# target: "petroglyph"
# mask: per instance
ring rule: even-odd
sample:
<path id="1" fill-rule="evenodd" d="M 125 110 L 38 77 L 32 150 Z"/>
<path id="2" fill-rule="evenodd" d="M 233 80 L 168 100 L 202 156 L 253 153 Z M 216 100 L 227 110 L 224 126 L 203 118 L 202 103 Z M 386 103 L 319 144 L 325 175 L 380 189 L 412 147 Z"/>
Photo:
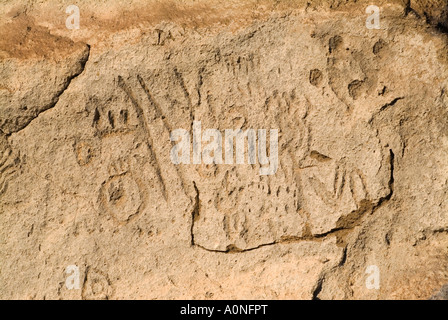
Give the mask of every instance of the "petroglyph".
<path id="1" fill-rule="evenodd" d="M 6 137 L 0 135 L 0 197 L 7 190 L 8 184 L 13 177 L 17 174 L 18 167 L 20 162 L 18 155 L 13 151 L 7 141 Z"/>
<path id="2" fill-rule="evenodd" d="M 104 273 L 94 268 L 89 267 L 86 271 L 84 282 L 82 288 L 82 298 L 88 300 L 108 300 L 112 298 L 114 291 L 108 276 Z"/>
<path id="3" fill-rule="evenodd" d="M 53 299 L 334 299 L 427 298 L 448 281 L 447 266 L 448 187 L 447 152 L 447 49 L 444 22 L 445 0 L 413 1 L 379 0 L 381 29 L 366 28 L 368 1 L 215 1 L 133 2 L 125 8 L 116 1 L 94 4 L 80 0 L 81 25 L 76 31 L 65 28 L 62 6 L 49 3 L 6 0 L 0 7 L 0 200 L 0 298 Z M 207 128 L 225 138 L 225 131 L 266 130 L 266 146 L 244 142 L 244 160 L 237 156 L 236 136 L 231 162 L 217 163 L 194 160 L 195 150 L 207 151 L 209 157 L 216 151 L 205 134 Z M 176 128 L 191 134 L 200 122 L 202 139 L 191 140 L 184 152 L 193 158 L 174 165 L 169 153 L 178 142 L 169 139 Z M 60 274 L 69 265 L 81 266 L 81 290 L 66 290 Z M 376 265 L 381 272 L 381 290 L 366 289 L 366 267 Z M 274 175 L 260 175 L 260 169 L 269 165 L 264 161 L 249 161 L 249 154 L 268 159 L 272 150 L 278 154 Z M 276 140 L 269 140 L 271 131 L 279 134 Z"/>
<path id="4" fill-rule="evenodd" d="M 76 160 L 80 166 L 85 166 L 89 164 L 100 155 L 101 151 L 101 146 L 100 142 L 96 139 L 89 139 L 87 140 L 82 140 L 74 142 L 74 151 Z"/>
<path id="5" fill-rule="evenodd" d="M 141 213 L 144 208 L 147 198 L 145 188 L 142 181 L 133 175 L 127 167 L 127 163 L 123 161 L 118 161 L 110 165 L 110 177 L 102 186 L 100 192 L 100 202 L 103 209 L 107 211 L 110 215 L 120 223 L 127 222 L 133 217 L 138 214 Z"/>

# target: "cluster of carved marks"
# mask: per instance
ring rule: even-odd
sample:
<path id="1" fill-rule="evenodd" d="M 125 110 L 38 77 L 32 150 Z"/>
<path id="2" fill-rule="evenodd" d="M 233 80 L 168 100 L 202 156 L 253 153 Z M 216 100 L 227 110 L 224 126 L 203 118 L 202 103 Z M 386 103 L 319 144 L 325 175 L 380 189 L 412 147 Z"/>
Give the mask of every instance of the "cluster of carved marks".
<path id="1" fill-rule="evenodd" d="M 261 103 L 249 99 L 254 97 L 251 92 L 261 92 L 256 83 L 249 81 L 245 87 L 245 76 L 252 71 L 259 74 L 256 55 L 246 60 L 229 56 L 222 59 L 227 67 L 227 72 L 237 80 L 225 88 L 232 92 L 239 92 L 242 99 L 247 99 L 251 105 L 251 110 L 233 105 L 226 107 L 224 98 L 216 98 L 212 109 L 216 112 L 220 108 L 227 119 L 215 118 L 217 128 L 251 129 L 250 122 L 263 123 L 262 117 L 270 127 L 278 128 L 280 133 L 279 148 L 280 163 L 278 172 L 273 177 L 259 177 L 256 172 L 258 165 L 249 168 L 237 165 L 223 170 L 218 166 L 200 166 L 196 169 L 207 182 L 197 181 L 199 195 L 192 228 L 193 243 L 208 250 L 221 251 L 245 251 L 284 241 L 307 239 L 337 230 L 346 218 L 354 219 L 373 207 L 391 192 L 388 187 L 391 167 L 385 151 L 369 127 L 353 124 L 349 111 L 353 101 L 371 92 L 364 85 L 376 83 L 375 72 L 365 67 L 360 53 L 348 51 L 341 36 L 330 39 L 328 67 L 330 89 L 334 83 L 336 97 L 322 100 L 325 107 L 313 106 L 300 88 L 282 92 L 274 91 Z M 351 75 L 344 86 L 332 82 L 339 73 L 356 64 L 360 75 Z M 323 86 L 324 73 L 314 68 L 309 75 L 309 82 L 314 86 Z M 201 79 L 201 87 L 206 88 L 213 75 L 206 71 Z M 337 99 L 345 102 L 339 112 Z M 346 157 L 356 149 L 357 158 Z M 351 59 L 350 66 L 344 62 L 347 57 Z M 382 49 L 376 44 L 376 54 Z M 216 101 L 224 101 L 223 106 L 219 106 Z M 209 106 L 213 103 L 206 99 Z M 344 91 L 337 91 L 343 86 Z"/>
<path id="2" fill-rule="evenodd" d="M 202 187 L 198 199 L 199 205 L 193 228 L 194 244 L 209 250 L 225 251 L 230 248 L 234 250 L 249 250 L 275 242 L 280 239 L 288 237 L 302 237 L 304 230 L 305 222 L 299 210 L 300 205 L 298 188 L 294 183 L 290 184 L 286 183 L 285 176 L 281 175 L 277 177 L 260 177 L 255 170 L 249 171 L 237 168 L 233 168 L 225 171 L 223 179 L 219 182 L 219 178 L 207 184 L 203 183 L 197 183 Z"/>
<path id="3" fill-rule="evenodd" d="M 146 190 L 138 176 L 132 169 L 129 152 L 133 146 L 130 142 L 138 129 L 138 122 L 136 114 L 125 100 L 119 96 L 115 96 L 103 101 L 91 96 L 86 106 L 91 123 L 95 130 L 94 136 L 88 137 L 81 137 L 75 140 L 73 145 L 76 161 L 81 167 L 85 167 L 94 162 L 108 162 L 108 175 L 99 190 L 99 204 L 102 212 L 106 212 L 119 224 L 127 223 L 142 212 L 146 204 Z M 102 155 L 101 151 L 104 148 L 108 150 L 108 155 Z"/>
<path id="4" fill-rule="evenodd" d="M 171 173 L 178 174 L 168 161 L 169 157 L 169 149 L 162 151 L 158 148 L 170 148 L 169 131 L 169 126 L 166 122 L 161 110 L 152 96 L 142 77 L 136 75 L 134 81 L 125 80 L 119 75 L 117 82 L 119 90 L 104 101 L 92 96 L 86 104 L 86 110 L 94 132 L 93 136 L 87 137 L 83 136 L 76 139 L 73 145 L 76 161 L 82 167 L 88 167 L 92 162 L 99 163 L 104 163 L 108 165 L 108 172 L 99 189 L 99 197 L 100 213 L 105 213 L 109 216 L 119 225 L 127 224 L 143 213 L 147 207 L 149 194 L 152 198 L 151 208 L 168 202 L 169 196 L 165 180 L 171 178 Z M 101 150 L 108 150 L 103 155 Z M 165 137 L 165 141 L 157 140 Z M 172 194 L 178 194 L 174 189 Z M 145 170 L 144 176 L 140 171 Z"/>
<path id="5" fill-rule="evenodd" d="M 246 76 L 256 71 L 260 64 L 260 58 L 251 53 L 246 56 L 227 56 L 223 57 L 223 62 L 224 62 L 228 72 L 236 76 Z"/>
<path id="6" fill-rule="evenodd" d="M 102 103 L 93 99 L 91 108 L 92 124 L 101 140 L 122 136 L 131 133 L 140 137 L 147 153 L 148 162 L 154 173 L 152 181 L 161 191 L 162 196 L 155 201 L 175 207 L 181 197 L 186 196 L 193 205 L 182 203 L 191 213 L 191 243 L 215 251 L 249 250 L 286 240 L 307 238 L 324 234 L 336 229 L 341 219 L 372 207 L 388 194 L 387 182 L 390 165 L 381 144 L 367 126 L 356 127 L 350 113 L 355 101 L 371 93 L 369 87 L 377 82 L 375 71 L 363 64 L 363 53 L 350 49 L 342 36 L 329 38 L 327 68 L 313 69 L 303 78 L 323 92 L 330 88 L 336 94 L 322 95 L 322 106 L 316 107 L 316 97 L 307 97 L 300 83 L 290 85 L 288 89 L 267 91 L 262 82 L 274 76 L 280 77 L 282 64 L 272 65 L 265 69 L 259 55 L 243 50 L 238 53 L 210 50 L 213 59 L 198 68 L 197 73 L 184 71 L 179 67 L 170 64 L 162 70 L 145 72 L 146 76 L 136 74 L 125 77 L 119 76 L 116 81 L 124 98 L 112 98 Z M 170 132 L 177 128 L 191 129 L 193 121 L 201 121 L 204 128 L 223 129 L 279 129 L 279 167 L 275 176 L 259 176 L 260 165 L 174 165 L 170 160 Z M 139 214 L 146 205 L 147 183 L 137 178 L 136 169 L 114 169 L 103 183 L 100 192 L 101 207 L 120 223 L 126 223 Z M 91 143 L 80 141 L 74 146 L 79 165 L 87 165 L 98 151 Z M 377 56 L 384 50 L 385 43 L 377 42 L 369 54 Z M 348 75 L 343 79 L 336 79 L 341 72 Z M 355 154 L 357 158 L 347 158 L 347 154 Z M 216 87 L 218 79 L 222 85 Z"/>
<path id="7" fill-rule="evenodd" d="M 299 192 L 296 185 L 285 183 L 287 179 L 262 179 L 254 179 L 255 181 L 243 187 L 234 184 L 239 179 L 232 179 L 233 183 L 229 182 L 230 190 L 228 194 L 235 194 L 235 201 L 227 201 L 227 208 L 225 208 L 226 202 L 217 203 L 225 210 L 219 210 L 222 212 L 228 212 L 224 217 L 224 229 L 230 242 L 237 247 L 246 249 L 251 246 L 259 246 L 265 243 L 260 242 L 254 242 L 253 239 L 265 239 L 267 243 L 286 237 L 299 237 L 303 235 L 304 221 L 299 212 L 300 205 L 298 196 Z M 229 208 L 229 204 L 234 206 Z M 220 192 L 217 197 L 221 196 Z"/>
<path id="8" fill-rule="evenodd" d="M 381 57 L 381 51 L 387 47 L 387 43 L 384 40 L 380 39 L 372 46 L 372 50 L 368 51 L 360 49 L 353 45 L 353 39 L 346 39 L 337 35 L 329 38 L 327 64 L 328 84 L 338 99 L 346 105 L 348 110 L 353 110 L 355 101 L 367 98 L 378 91 L 377 88 L 379 84 L 378 75 L 378 71 L 381 65 L 378 61 Z"/>
<path id="9" fill-rule="evenodd" d="M 172 165 L 169 154 L 172 145 L 170 141 L 170 133 L 173 127 L 165 117 L 163 108 L 150 89 L 149 85 L 140 75 L 136 75 L 134 81 L 126 81 L 121 77 L 118 78 L 119 87 L 125 92 L 131 102 L 136 114 L 140 131 L 143 135 L 148 147 L 150 162 L 156 173 L 157 179 L 162 191 L 164 200 L 168 202 L 174 197 L 181 198 L 175 187 L 168 191 L 166 182 L 169 178 L 179 183 L 180 191 L 185 193 L 185 182 L 178 168 Z M 192 102 L 181 73 L 177 69 L 173 69 L 172 74 L 177 81 L 177 93 L 181 96 L 177 98 L 187 106 L 187 110 L 182 112 L 191 120 L 193 119 L 192 112 Z M 174 98 L 168 102 L 171 106 L 179 101 Z M 134 83 L 134 87 L 130 86 Z"/>
<path id="10" fill-rule="evenodd" d="M 357 210 L 369 199 L 367 187 L 362 172 L 358 169 L 329 159 L 323 161 L 327 164 L 318 165 L 314 167 L 307 168 L 303 170 L 303 183 L 302 187 L 304 192 L 304 208 L 309 214 L 309 222 L 311 226 L 311 232 L 316 235 L 326 233 L 337 227 L 337 223 L 341 217 L 345 216 Z"/>
<path id="11" fill-rule="evenodd" d="M 119 75 L 116 80 L 119 90 L 105 102 L 92 97 L 88 102 L 86 108 L 94 130 L 93 137 L 81 137 L 75 140 L 74 147 L 74 154 L 79 165 L 87 168 L 90 163 L 105 163 L 108 167 L 108 171 L 99 187 L 98 198 L 100 215 L 104 213 L 119 225 L 127 224 L 140 216 L 150 214 L 155 210 L 160 210 L 160 206 L 173 205 L 175 208 L 178 201 L 185 201 L 181 194 L 185 192 L 184 182 L 178 168 L 173 165 L 170 160 L 170 124 L 163 114 L 164 111 L 150 90 L 150 85 L 139 75 L 125 79 Z M 192 101 L 188 102 L 189 96 L 182 77 L 179 71 L 175 70 L 171 74 L 177 79 L 178 89 L 177 93 L 186 99 L 185 104 L 190 106 Z M 172 182 L 175 186 L 167 187 L 167 181 Z M 191 110 L 187 110 L 185 114 L 190 118 Z M 177 208 L 185 207 L 184 203 Z M 107 150 L 107 154 L 100 151 Z"/>
<path id="12" fill-rule="evenodd" d="M 383 199 L 392 192 L 389 184 L 391 177 L 392 165 L 388 150 L 382 146 L 380 142 L 375 136 L 374 132 L 370 132 L 367 126 L 348 127 L 348 123 L 343 124 L 328 125 L 325 129 L 319 128 L 317 124 L 322 122 L 321 117 L 314 114 L 315 120 L 311 121 L 309 154 L 302 163 L 300 170 L 303 194 L 303 208 L 309 215 L 310 233 L 317 235 L 327 233 L 341 226 L 346 218 L 354 215 L 361 216 L 365 212 L 371 209 Z M 346 129 L 345 136 L 341 136 L 341 125 Z M 351 150 L 357 150 L 353 155 L 347 156 Z M 341 141 L 334 141 L 336 136 L 340 136 Z"/>
<path id="13" fill-rule="evenodd" d="M 9 182 L 16 173 L 17 172 L 20 160 L 18 156 L 14 152 L 11 148 L 7 141 L 5 137 L 0 136 L 0 197 L 7 190 Z"/>
<path id="14" fill-rule="evenodd" d="M 196 168 L 202 179 L 197 182 L 200 195 L 199 204 L 193 230 L 194 244 L 209 250 L 224 251 L 232 250 L 237 251 L 251 250 L 266 245 L 289 239 L 299 239 L 306 235 L 306 216 L 301 207 L 301 200 L 300 179 L 296 179 L 296 174 L 293 169 L 294 165 L 300 165 L 297 156 L 305 159 L 308 136 L 308 130 L 303 119 L 306 115 L 307 109 L 306 101 L 300 97 L 293 90 L 288 92 L 275 92 L 263 103 L 258 105 L 261 115 L 269 115 L 271 126 L 289 134 L 288 136 L 283 135 L 279 142 L 279 150 L 287 149 L 286 156 L 280 159 L 278 172 L 272 176 L 259 176 L 259 164 L 226 166 L 214 165 L 207 166 L 201 165 Z M 249 120 L 252 119 L 243 108 L 233 108 L 226 113 L 227 118 L 220 127 L 245 130 L 251 128 Z"/>
<path id="15" fill-rule="evenodd" d="M 108 276 L 104 273 L 96 269 L 91 268 L 87 268 L 85 277 L 82 289 L 82 298 L 86 300 L 106 300 L 110 299 L 113 295 L 114 291 Z"/>
<path id="16" fill-rule="evenodd" d="M 154 29 L 153 34 L 152 40 L 152 45 L 161 46 L 168 44 L 168 43 L 184 36 L 184 30 L 176 25 L 177 24 L 169 23 L 162 23 Z"/>
<path id="17" fill-rule="evenodd" d="M 111 99 L 102 103 L 96 98 L 92 98 L 87 108 L 92 115 L 92 126 L 96 129 L 98 137 L 104 137 L 116 133 L 128 133 L 135 130 L 137 123 L 130 121 L 132 115 L 127 105 L 119 101 Z"/>
<path id="18" fill-rule="evenodd" d="M 326 184 L 317 178 L 316 175 L 310 175 L 309 180 L 313 188 L 313 190 L 322 200 L 327 206 L 336 209 L 339 201 L 342 199 L 345 192 L 347 190 L 351 192 L 355 203 L 359 203 L 360 199 L 365 200 L 368 195 L 365 182 L 363 181 L 362 174 L 359 170 L 349 168 L 342 164 L 336 164 L 334 172 L 333 186 L 330 182 L 330 189 L 327 189 Z"/>
<path id="19" fill-rule="evenodd" d="M 269 243 L 284 236 L 298 236 L 302 235 L 303 220 L 298 212 L 299 205 L 298 192 L 295 182 L 287 183 L 283 173 L 277 177 L 265 177 L 259 176 L 257 170 L 246 170 L 236 167 L 222 171 L 218 170 L 217 176 L 211 171 L 207 182 L 197 182 L 201 190 L 199 200 L 200 204 L 194 227 L 195 244 L 213 250 L 224 250 L 229 247 L 245 250 Z"/>

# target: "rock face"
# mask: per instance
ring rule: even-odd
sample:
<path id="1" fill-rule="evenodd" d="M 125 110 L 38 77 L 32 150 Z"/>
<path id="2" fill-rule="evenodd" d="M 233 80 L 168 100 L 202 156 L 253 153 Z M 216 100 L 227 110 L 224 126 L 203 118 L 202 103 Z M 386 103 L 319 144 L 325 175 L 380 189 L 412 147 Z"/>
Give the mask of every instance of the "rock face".
<path id="1" fill-rule="evenodd" d="M 112 1 L 109 9 L 80 1 L 81 29 L 72 31 L 65 28 L 65 3 L 46 2 L 36 5 L 7 1 L 0 10 L 4 17 L 0 40 L 0 293 L 2 299 L 261 299 L 429 299 L 448 281 L 448 92 L 448 39 L 439 27 L 446 22 L 446 1 L 380 1 L 380 29 L 366 28 L 365 1 L 231 2 L 208 1 L 147 5 L 136 1 L 126 8 Z M 66 284 L 68 265 L 79 269 L 79 289 Z M 179 154 L 181 164 L 172 160 L 181 145 L 186 146 Z M 186 133 L 181 140 L 174 133 Z"/>
<path id="2" fill-rule="evenodd" d="M 448 28 L 448 1 L 444 0 L 436 0 L 416 1 L 410 0 L 408 4 L 408 8 L 415 11 L 418 15 L 426 18 L 427 21 L 432 24 L 445 29 Z"/>

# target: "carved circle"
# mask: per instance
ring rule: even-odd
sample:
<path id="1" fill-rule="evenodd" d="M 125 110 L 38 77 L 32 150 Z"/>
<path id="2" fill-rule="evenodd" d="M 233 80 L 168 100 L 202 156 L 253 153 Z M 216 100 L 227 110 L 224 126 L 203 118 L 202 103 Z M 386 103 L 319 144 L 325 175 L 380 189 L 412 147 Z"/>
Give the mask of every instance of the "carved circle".
<path id="1" fill-rule="evenodd" d="M 144 196 L 142 192 L 143 188 L 141 187 L 141 183 L 130 174 L 125 172 L 124 174 L 112 177 L 103 184 L 101 191 L 101 202 L 104 209 L 115 219 L 119 222 L 127 222 L 134 216 L 142 211 L 144 203 Z"/>
<path id="2" fill-rule="evenodd" d="M 94 269 L 88 269 L 85 280 L 82 290 L 82 298 L 86 300 L 106 300 L 110 299 L 113 294 L 113 289 L 110 281 L 108 276 L 102 272 L 98 270 Z"/>

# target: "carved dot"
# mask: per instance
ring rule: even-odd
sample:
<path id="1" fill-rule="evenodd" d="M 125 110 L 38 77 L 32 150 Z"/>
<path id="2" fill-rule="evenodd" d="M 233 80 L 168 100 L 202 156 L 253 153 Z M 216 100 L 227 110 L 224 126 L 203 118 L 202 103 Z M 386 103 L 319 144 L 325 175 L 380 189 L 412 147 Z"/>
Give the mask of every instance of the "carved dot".
<path id="1" fill-rule="evenodd" d="M 322 72 L 318 69 L 314 69 L 310 71 L 309 80 L 309 81 L 312 85 L 317 86 L 321 83 L 323 77 Z"/>
<path id="2" fill-rule="evenodd" d="M 373 53 L 376 55 L 384 48 L 386 44 L 384 40 L 381 39 L 377 41 L 373 47 Z"/>
<path id="3" fill-rule="evenodd" d="M 108 113 L 108 117 L 109 123 L 114 130 L 115 127 L 115 122 L 114 117 L 111 111 L 109 109 Z"/>
<path id="4" fill-rule="evenodd" d="M 120 120 L 123 124 L 127 124 L 128 120 L 128 110 L 121 110 L 120 113 Z"/>
<path id="5" fill-rule="evenodd" d="M 124 194 L 124 190 L 122 185 L 120 183 L 116 184 L 115 183 L 111 183 L 109 189 L 109 201 L 115 204 L 116 202 L 122 198 Z"/>
<path id="6" fill-rule="evenodd" d="M 353 80 L 348 86 L 349 95 L 355 100 L 359 98 L 361 94 L 361 89 L 364 82 L 365 81 L 357 80 Z"/>
<path id="7" fill-rule="evenodd" d="M 332 53 L 342 44 L 343 40 L 341 36 L 337 35 L 331 38 L 330 37 L 329 44 L 329 52 Z"/>
<path id="8" fill-rule="evenodd" d="M 76 159 L 79 165 L 82 166 L 88 165 L 97 155 L 98 151 L 98 148 L 92 143 L 88 141 L 82 141 L 78 143 L 77 143 L 75 147 L 75 151 Z"/>

